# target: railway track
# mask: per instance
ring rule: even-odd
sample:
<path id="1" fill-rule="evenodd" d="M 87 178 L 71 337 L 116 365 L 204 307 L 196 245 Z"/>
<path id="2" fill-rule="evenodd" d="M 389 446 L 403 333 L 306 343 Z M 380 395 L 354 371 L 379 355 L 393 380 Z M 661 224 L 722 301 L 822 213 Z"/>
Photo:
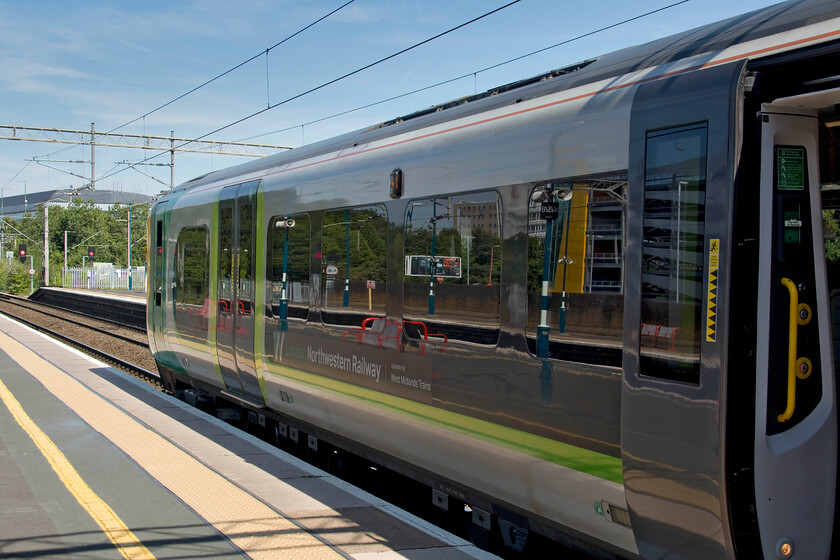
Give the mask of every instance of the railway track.
<path id="1" fill-rule="evenodd" d="M 51 305 L 40 304 L 20 297 L 4 294 L 0 296 L 0 313 L 23 323 L 36 330 L 59 340 L 85 353 L 121 369 L 157 387 L 162 389 L 154 361 L 149 350 L 145 330 L 134 326 L 101 319 L 61 309 Z"/>

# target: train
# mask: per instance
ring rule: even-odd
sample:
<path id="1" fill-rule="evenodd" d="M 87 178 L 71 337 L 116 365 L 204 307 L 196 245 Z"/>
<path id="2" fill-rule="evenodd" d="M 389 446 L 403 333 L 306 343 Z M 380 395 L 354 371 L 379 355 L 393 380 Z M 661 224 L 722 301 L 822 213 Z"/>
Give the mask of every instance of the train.
<path id="1" fill-rule="evenodd" d="M 236 404 L 254 421 L 285 437 L 304 437 L 312 449 L 324 441 L 426 484 L 434 504 L 443 509 L 468 506 L 475 524 L 519 551 L 537 534 L 607 558 L 680 559 L 826 559 L 837 556 L 837 398 L 831 293 L 824 247 L 823 200 L 837 187 L 840 104 L 840 3 L 823 0 L 793 0 L 659 40 L 598 57 L 336 137 L 195 178 L 165 193 L 150 210 L 147 326 L 152 351 L 167 389 L 196 391 Z"/>

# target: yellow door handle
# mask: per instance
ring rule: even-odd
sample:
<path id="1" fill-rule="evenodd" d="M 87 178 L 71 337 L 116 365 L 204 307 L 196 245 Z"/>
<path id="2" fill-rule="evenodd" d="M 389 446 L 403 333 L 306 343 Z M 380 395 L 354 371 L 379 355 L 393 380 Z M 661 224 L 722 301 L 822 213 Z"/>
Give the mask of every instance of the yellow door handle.
<path id="1" fill-rule="evenodd" d="M 788 289 L 790 296 L 789 329 L 788 365 L 787 382 L 787 405 L 785 411 L 777 416 L 777 420 L 782 423 L 790 420 L 794 413 L 796 400 L 796 378 L 806 379 L 811 373 L 811 362 L 806 358 L 797 358 L 798 326 L 809 324 L 811 317 L 811 310 L 807 304 L 800 304 L 798 300 L 798 290 L 795 284 L 789 278 L 782 278 L 780 283 Z"/>

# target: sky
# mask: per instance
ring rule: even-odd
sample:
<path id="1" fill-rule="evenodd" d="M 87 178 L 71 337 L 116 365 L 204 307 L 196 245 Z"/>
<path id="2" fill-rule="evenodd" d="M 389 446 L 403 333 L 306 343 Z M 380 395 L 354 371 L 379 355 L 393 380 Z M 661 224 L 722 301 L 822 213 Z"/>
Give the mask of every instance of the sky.
<path id="1" fill-rule="evenodd" d="M 161 0 L 127 1 L 71 0 L 0 0 L 0 125 L 89 131 L 94 122 L 96 131 L 197 138 L 299 147 L 626 47 L 636 45 L 776 3 L 759 0 L 692 0 L 581 39 L 575 38 L 673 4 L 680 0 L 590 1 L 522 0 L 428 43 L 295 100 L 287 100 L 508 4 L 512 0 L 352 0 L 349 4 L 270 51 L 266 50 L 345 4 L 349 0 Z M 86 185 L 90 167 L 90 156 L 90 147 L 49 143 L 0 140 L 0 194 L 6 196 Z M 96 189 L 155 195 L 169 187 L 170 169 L 159 165 L 132 169 L 119 162 L 138 162 L 159 152 L 99 147 L 95 149 Z M 252 159 L 239 156 L 175 153 L 175 183 Z M 151 111 L 255 56 L 251 62 L 158 111 Z M 562 45 L 490 70 L 484 69 L 565 41 Z M 429 89 L 357 111 L 351 110 L 423 88 Z M 221 131 L 217 130 L 271 105 L 278 106 Z M 169 154 L 146 162 L 168 164 Z M 428 87 L 460 76 L 444 86 Z"/>

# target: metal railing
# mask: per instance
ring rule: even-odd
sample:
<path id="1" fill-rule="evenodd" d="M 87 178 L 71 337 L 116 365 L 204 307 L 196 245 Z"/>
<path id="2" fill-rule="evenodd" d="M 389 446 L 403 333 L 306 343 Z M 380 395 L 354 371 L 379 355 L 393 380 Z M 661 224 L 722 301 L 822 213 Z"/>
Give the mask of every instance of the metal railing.
<path id="1" fill-rule="evenodd" d="M 287 288 L 288 292 L 288 298 L 290 302 L 299 303 L 309 303 L 309 293 L 310 287 L 308 283 L 294 282 L 288 282 Z M 279 303 L 282 287 L 282 283 L 278 282 L 272 282 L 272 303 Z"/>
<path id="2" fill-rule="evenodd" d="M 69 288 L 94 289 L 129 289 L 129 269 L 119 269 L 111 267 L 88 267 L 86 268 L 67 268 L 62 270 L 62 287 Z M 146 267 L 133 267 L 130 274 L 132 290 L 142 291 L 146 290 Z"/>

